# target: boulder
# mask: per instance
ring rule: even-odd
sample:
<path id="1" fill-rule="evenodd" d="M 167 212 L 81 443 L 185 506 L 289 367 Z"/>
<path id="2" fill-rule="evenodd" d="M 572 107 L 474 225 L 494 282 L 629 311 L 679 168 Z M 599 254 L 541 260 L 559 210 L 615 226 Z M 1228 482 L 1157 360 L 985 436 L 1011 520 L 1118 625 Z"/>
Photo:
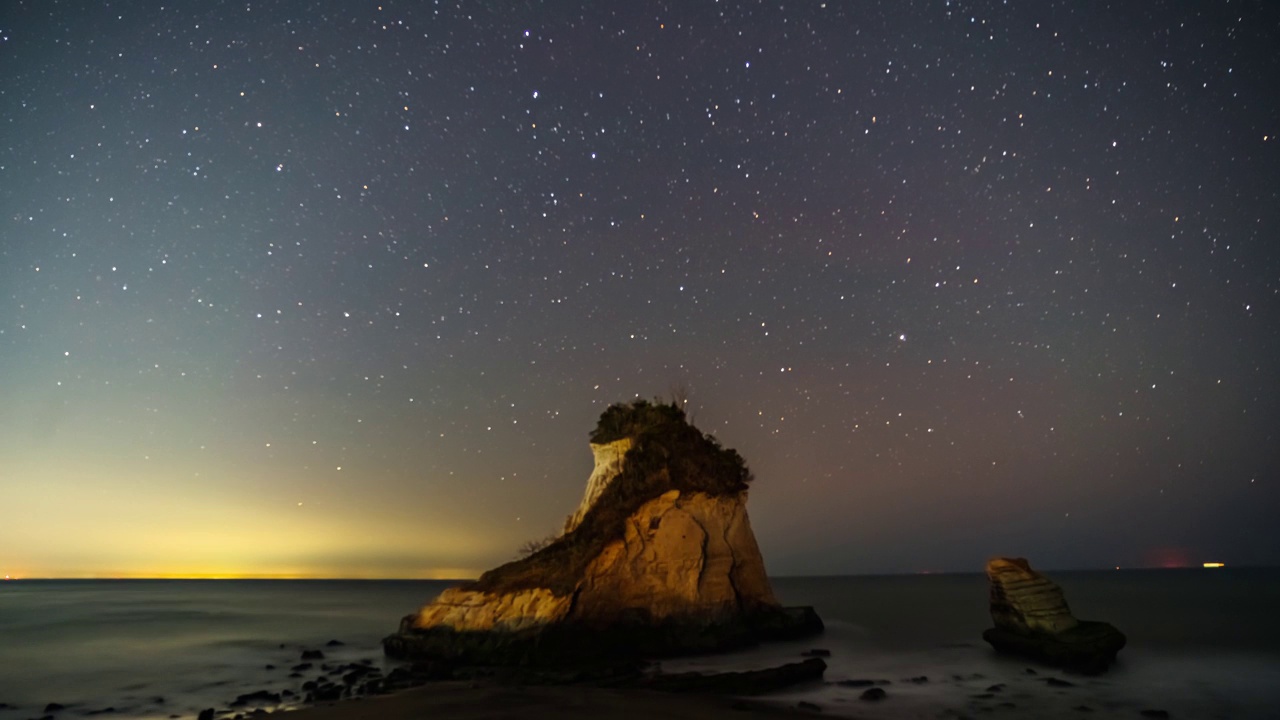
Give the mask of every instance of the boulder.
<path id="1" fill-rule="evenodd" d="M 821 658 L 811 658 L 800 662 L 786 664 L 770 668 L 755 670 L 705 674 L 696 672 L 667 674 L 659 674 L 634 685 L 662 692 L 738 695 L 759 695 L 771 693 L 802 683 L 821 681 L 827 665 Z"/>
<path id="2" fill-rule="evenodd" d="M 1101 673 L 1111 664 L 1126 642 L 1126 637 L 1112 625 L 1102 622 L 1077 620 L 1070 612 L 1061 588 L 1031 568 L 1026 559 L 998 557 L 987 561 L 986 571 L 990 584 L 990 611 L 995 627 L 984 632 L 983 638 L 998 651 L 1032 659 L 1051 665 L 1086 673 Z"/>
<path id="3" fill-rule="evenodd" d="M 581 503 L 566 523 L 565 532 L 534 554 L 485 573 L 479 580 L 446 590 L 434 601 L 402 620 L 399 632 L 383 640 L 389 657 L 479 665 L 588 664 L 602 660 L 623 661 L 735 648 L 770 639 L 790 639 L 820 632 L 823 624 L 811 608 L 783 608 L 774 597 L 746 511 L 747 489 L 751 477 L 741 457 L 690 425 L 678 406 L 639 401 L 606 409 L 591 439 L 595 465 Z"/>

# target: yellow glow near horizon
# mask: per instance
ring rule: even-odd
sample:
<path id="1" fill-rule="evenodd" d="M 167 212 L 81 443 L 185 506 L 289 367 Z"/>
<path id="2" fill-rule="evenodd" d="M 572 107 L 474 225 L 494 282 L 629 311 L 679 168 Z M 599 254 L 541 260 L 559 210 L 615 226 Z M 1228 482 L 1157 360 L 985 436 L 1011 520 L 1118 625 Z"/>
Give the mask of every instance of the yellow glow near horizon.
<path id="1" fill-rule="evenodd" d="M 310 571 L 284 572 L 249 572 L 226 570 L 146 570 L 98 571 L 87 573 L 54 574 L 32 573 L 6 574 L 3 580 L 233 580 L 470 580 L 479 577 L 480 571 L 468 568 L 433 568 L 409 573 L 381 574 L 376 572 L 360 573 L 329 573 Z"/>
<path id="2" fill-rule="evenodd" d="M 1207 562 L 1203 563 L 1203 568 L 1221 568 L 1225 567 L 1225 564 L 1221 562 Z"/>
<path id="3" fill-rule="evenodd" d="M 517 544 L 517 538 L 505 537 L 467 523 L 449 495 L 425 506 L 401 502 L 396 495 L 358 492 L 345 486 L 308 494 L 306 504 L 298 503 L 299 487 L 309 478 L 267 469 L 206 468 L 217 480 L 203 483 L 173 483 L 169 466 L 128 472 L 80 455 L 64 455 L 13 468 L 22 482 L 0 483 L 0 506 L 25 509 L 0 521 L 0 548 L 22 548 L 21 555 L 6 552 L 0 578 L 19 579 L 416 579 L 447 580 L 475 578 Z M 60 531 L 50 532 L 49 518 L 58 518 Z"/>

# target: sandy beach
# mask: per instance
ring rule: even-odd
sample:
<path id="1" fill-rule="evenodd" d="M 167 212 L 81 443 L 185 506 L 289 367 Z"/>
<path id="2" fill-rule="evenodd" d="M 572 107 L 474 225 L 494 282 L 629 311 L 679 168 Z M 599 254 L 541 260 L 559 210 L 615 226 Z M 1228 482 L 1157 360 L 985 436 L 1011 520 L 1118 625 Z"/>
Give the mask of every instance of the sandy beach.
<path id="1" fill-rule="evenodd" d="M 576 686 L 511 686 L 466 682 L 440 682 L 391 695 L 342 701 L 303 708 L 289 713 L 289 720 L 411 720 L 437 718 L 456 720 L 552 720 L 581 720 L 607 718 L 619 720 L 665 718 L 676 720 L 697 720 L 730 716 L 742 720 L 793 717 L 801 712 L 759 702 L 720 697 L 661 693 L 641 690 L 623 690 Z"/>

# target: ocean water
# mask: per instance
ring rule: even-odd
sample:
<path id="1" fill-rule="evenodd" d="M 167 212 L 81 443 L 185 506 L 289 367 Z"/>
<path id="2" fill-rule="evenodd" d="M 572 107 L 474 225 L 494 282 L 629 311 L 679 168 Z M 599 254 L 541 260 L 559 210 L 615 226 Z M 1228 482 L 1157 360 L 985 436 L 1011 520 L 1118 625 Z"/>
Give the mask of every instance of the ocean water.
<path id="1" fill-rule="evenodd" d="M 395 665 L 383 659 L 380 639 L 396 630 L 400 619 L 453 583 L 436 581 L 268 581 L 97 580 L 91 581 L 10 581 L 0 583 L 0 704 L 0 720 L 38 719 L 49 702 L 68 708 L 54 715 L 60 720 L 112 708 L 109 718 L 145 718 L 192 717 L 206 707 L 224 708 L 238 695 L 264 690 L 299 689 L 303 679 L 288 678 L 290 668 L 299 663 L 303 649 L 321 649 L 329 663 L 349 663 L 369 659 L 386 669 Z M 325 646 L 331 640 L 342 642 L 342 646 Z"/>
<path id="2" fill-rule="evenodd" d="M 814 605 L 829 627 L 823 636 L 800 642 L 773 644 L 742 653 L 664 661 L 665 671 L 742 669 L 794 661 L 807 648 L 829 649 L 827 683 L 776 696 L 775 703 L 818 703 L 827 715 L 870 718 L 1005 717 L 1085 717 L 1137 718 L 1142 710 L 1164 709 L 1174 718 L 1280 719 L 1280 570 L 1216 569 L 1048 573 L 1062 586 L 1077 617 L 1110 621 L 1130 638 L 1112 672 L 1092 678 L 1069 675 L 996 656 L 980 638 L 988 624 L 985 578 L 980 575 L 774 578 L 775 591 L 784 603 Z M 0 720 L 41 718 L 48 703 L 65 705 L 57 720 L 82 717 L 112 707 L 111 719 L 192 717 L 205 707 L 225 708 L 237 695 L 263 690 L 298 690 L 304 678 L 287 677 L 305 649 L 321 649 L 331 664 L 370 660 L 387 669 L 395 664 L 382 658 L 379 640 L 396 629 L 400 618 L 451 585 L 436 581 L 13 581 L 0 583 Z M 886 699 L 874 704 L 859 699 L 864 689 L 840 686 L 838 680 L 885 680 Z M 1049 685 L 1050 676 L 1071 685 Z"/>

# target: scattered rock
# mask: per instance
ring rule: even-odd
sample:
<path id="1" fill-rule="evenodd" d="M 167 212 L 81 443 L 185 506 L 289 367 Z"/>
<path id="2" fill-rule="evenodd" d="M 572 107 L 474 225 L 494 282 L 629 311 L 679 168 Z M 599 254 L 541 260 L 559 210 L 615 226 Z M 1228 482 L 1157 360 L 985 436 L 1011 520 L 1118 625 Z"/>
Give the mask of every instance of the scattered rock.
<path id="1" fill-rule="evenodd" d="M 1171 717 L 1169 711 L 1158 709 L 1145 709 L 1139 712 L 1142 717 L 1166 720 Z"/>
<path id="2" fill-rule="evenodd" d="M 1038 675 L 1037 671 L 1032 668 L 1025 668 L 1024 670 L 1024 674 L 1031 675 Z"/>
<path id="3" fill-rule="evenodd" d="M 928 676 L 923 675 L 921 676 L 917 676 L 906 679 L 905 682 L 909 682 L 915 684 L 924 684 L 929 682 Z"/>
<path id="4" fill-rule="evenodd" d="M 301 660 L 305 661 L 310 660 L 321 660 L 325 657 L 322 651 L 318 650 L 304 650 L 301 654 Z"/>
<path id="5" fill-rule="evenodd" d="M 1032 569 L 1026 559 L 997 557 L 987 561 L 986 571 L 990 584 L 990 611 L 995 627 L 983 632 L 983 638 L 999 652 L 1029 657 L 1044 663 L 1087 673 L 1098 673 L 1106 669 L 1126 642 L 1126 637 L 1109 623 L 1077 620 L 1070 612 L 1060 587 Z"/>
<path id="6" fill-rule="evenodd" d="M 992 699 L 995 697 L 994 693 L 987 692 L 985 693 L 974 694 L 969 697 L 975 699 Z"/>
<path id="7" fill-rule="evenodd" d="M 1048 677 L 1043 679 L 1047 685 L 1051 687 L 1059 687 L 1064 688 L 1071 687 L 1075 687 L 1074 683 L 1053 677 Z"/>
<path id="8" fill-rule="evenodd" d="M 46 705 L 44 709 L 44 713 L 51 713 L 60 711 L 65 709 L 65 706 L 61 704 L 55 702 L 51 702 Z"/>
<path id="9" fill-rule="evenodd" d="M 874 687 L 866 690 L 860 695 L 860 699 L 866 701 L 880 701 L 886 698 L 887 694 L 884 689 L 878 687 Z"/>
<path id="10" fill-rule="evenodd" d="M 822 707 L 814 703 L 805 701 L 801 701 L 796 704 L 798 709 L 811 712 L 821 712 Z"/>
<path id="11" fill-rule="evenodd" d="M 313 664 L 309 662 L 305 662 L 296 665 L 291 668 L 291 671 L 298 672 L 310 669 L 313 667 Z"/>
<path id="12" fill-rule="evenodd" d="M 831 656 L 831 652 L 827 649 L 816 648 L 800 652 L 801 657 L 814 657 L 825 658 Z"/>
<path id="13" fill-rule="evenodd" d="M 267 690 L 261 690 L 237 696 L 235 700 L 230 703 L 230 707 L 240 707 L 250 703 L 264 702 L 277 703 L 281 702 L 281 695 Z"/>
<path id="14" fill-rule="evenodd" d="M 108 707 L 100 709 L 87 711 L 85 714 L 91 716 L 105 714 L 115 713 L 116 709 L 113 707 Z"/>
<path id="15" fill-rule="evenodd" d="M 206 708 L 198 714 L 198 720 L 213 720 L 216 712 L 214 708 Z"/>
<path id="16" fill-rule="evenodd" d="M 336 701 L 342 698 L 344 687 L 330 684 L 328 685 L 317 687 L 312 694 L 313 700 L 317 702 Z"/>
<path id="17" fill-rule="evenodd" d="M 338 647 L 346 645 L 341 641 L 335 639 L 331 639 L 326 643 L 325 647 Z"/>
<path id="18" fill-rule="evenodd" d="M 998 692 L 1002 691 L 1006 686 L 1002 683 L 990 686 L 985 689 L 989 692 Z"/>

